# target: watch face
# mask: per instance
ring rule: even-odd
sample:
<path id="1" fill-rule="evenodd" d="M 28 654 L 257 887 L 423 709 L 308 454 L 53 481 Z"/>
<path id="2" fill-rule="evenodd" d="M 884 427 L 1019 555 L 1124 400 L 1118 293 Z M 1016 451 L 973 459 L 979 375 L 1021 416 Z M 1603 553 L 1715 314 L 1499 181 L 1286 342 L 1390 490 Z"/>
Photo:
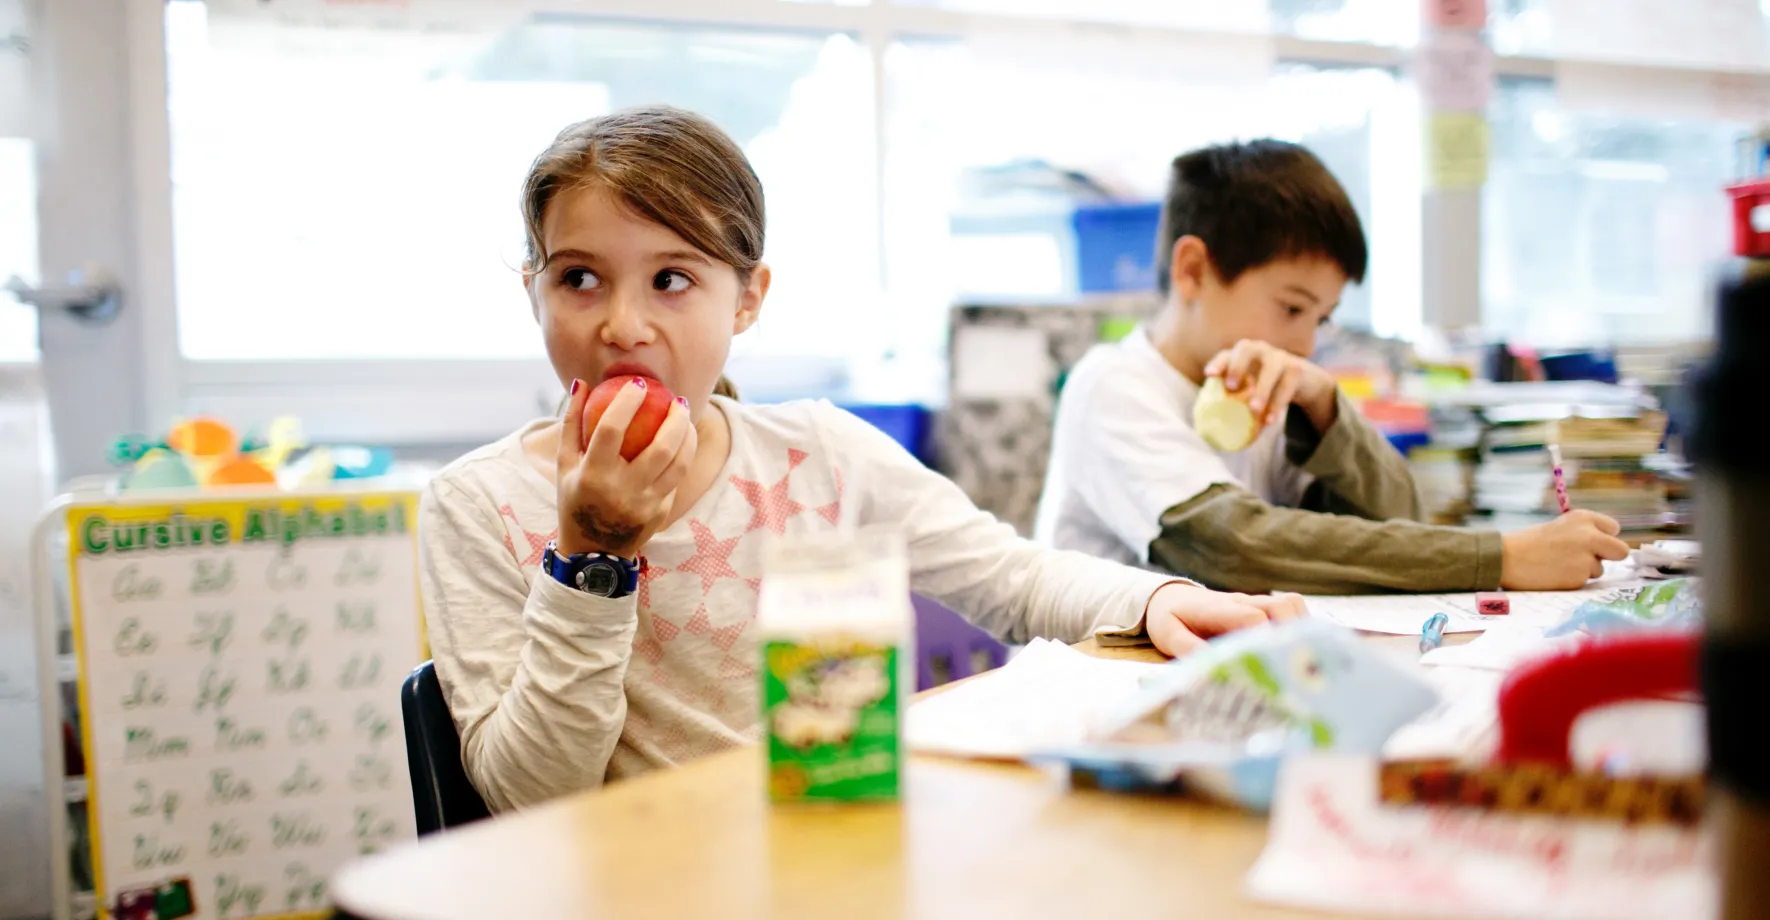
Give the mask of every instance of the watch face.
<path id="1" fill-rule="evenodd" d="M 577 573 L 578 588 L 588 593 L 604 597 L 614 596 L 620 585 L 620 573 L 616 566 L 606 561 L 595 561 L 588 564 Z"/>

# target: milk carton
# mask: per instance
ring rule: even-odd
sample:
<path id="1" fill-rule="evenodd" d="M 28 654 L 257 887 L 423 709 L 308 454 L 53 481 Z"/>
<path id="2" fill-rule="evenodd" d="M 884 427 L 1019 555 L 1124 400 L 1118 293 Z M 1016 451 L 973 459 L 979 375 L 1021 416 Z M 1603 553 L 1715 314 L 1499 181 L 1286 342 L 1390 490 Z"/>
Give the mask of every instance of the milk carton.
<path id="1" fill-rule="evenodd" d="M 895 528 L 865 528 L 776 541 L 766 554 L 758 604 L 758 625 L 762 633 L 761 695 L 768 761 L 769 798 L 777 802 L 897 799 L 899 795 L 903 754 L 901 725 L 913 651 L 907 557 L 902 536 Z"/>

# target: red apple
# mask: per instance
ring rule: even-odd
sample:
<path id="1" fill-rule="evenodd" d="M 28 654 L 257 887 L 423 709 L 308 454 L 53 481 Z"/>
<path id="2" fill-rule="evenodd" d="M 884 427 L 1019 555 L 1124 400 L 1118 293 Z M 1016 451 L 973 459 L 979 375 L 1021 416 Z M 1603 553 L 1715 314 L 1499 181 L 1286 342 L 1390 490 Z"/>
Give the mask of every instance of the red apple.
<path id="1" fill-rule="evenodd" d="M 583 436 L 586 447 L 598 423 L 608 406 L 624 386 L 637 379 L 645 382 L 644 400 L 626 430 L 620 455 L 630 462 L 651 443 L 667 416 L 670 408 L 676 397 L 664 384 L 654 378 L 621 376 L 603 381 L 589 392 L 584 412 Z"/>

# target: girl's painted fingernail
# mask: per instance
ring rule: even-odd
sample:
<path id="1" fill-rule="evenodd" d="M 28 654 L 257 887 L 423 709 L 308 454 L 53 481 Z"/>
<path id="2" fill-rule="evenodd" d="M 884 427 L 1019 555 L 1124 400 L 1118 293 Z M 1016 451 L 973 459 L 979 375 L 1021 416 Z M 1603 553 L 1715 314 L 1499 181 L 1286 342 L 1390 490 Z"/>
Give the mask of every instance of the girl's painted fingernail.
<path id="1" fill-rule="evenodd" d="M 689 404 L 685 397 L 678 396 L 675 401 L 685 409 L 689 409 Z"/>
<path id="2" fill-rule="evenodd" d="M 643 377 L 634 377 L 632 381 L 635 386 L 642 389 L 646 388 L 646 383 Z"/>
<path id="3" fill-rule="evenodd" d="M 574 395 L 578 392 L 582 385 L 581 379 L 573 378 L 570 385 L 570 395 Z"/>

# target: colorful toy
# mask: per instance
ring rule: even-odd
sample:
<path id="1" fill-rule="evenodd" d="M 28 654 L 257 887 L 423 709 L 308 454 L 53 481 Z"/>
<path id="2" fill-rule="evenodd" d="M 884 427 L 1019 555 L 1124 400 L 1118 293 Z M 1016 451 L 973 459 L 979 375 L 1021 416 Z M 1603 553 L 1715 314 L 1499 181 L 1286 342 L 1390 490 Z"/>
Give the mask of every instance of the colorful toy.
<path id="1" fill-rule="evenodd" d="M 307 446 L 302 427 L 298 419 L 284 415 L 274 420 L 267 429 L 263 438 L 249 436 L 241 448 L 241 452 L 255 460 L 268 470 L 275 471 L 283 468 L 295 452 Z"/>
<path id="2" fill-rule="evenodd" d="M 277 485 L 277 480 L 274 474 L 257 460 L 244 456 L 235 456 L 213 467 L 203 484 L 210 487 L 233 486 L 248 486 Z"/>
<path id="3" fill-rule="evenodd" d="M 128 491 L 201 488 L 268 487 L 315 487 L 340 479 L 369 479 L 386 475 L 392 467 L 392 452 L 380 447 L 309 448 L 298 419 L 280 416 L 259 433 L 240 440 L 230 426 L 214 418 L 200 417 L 178 421 L 162 442 L 131 434 L 116 439 L 107 456 L 112 465 L 129 468 L 120 477 L 119 489 Z"/>
<path id="4" fill-rule="evenodd" d="M 226 424 L 211 418 L 200 417 L 175 424 L 166 438 L 166 446 L 185 457 L 200 480 L 207 482 L 214 469 L 237 455 L 239 443 L 235 432 Z"/>
<path id="5" fill-rule="evenodd" d="M 291 489 L 317 486 L 335 480 L 337 467 L 333 460 L 331 448 L 322 445 L 309 449 L 303 455 L 281 470 L 278 475 L 279 481 L 285 489 Z"/>
<path id="6" fill-rule="evenodd" d="M 349 446 L 332 447 L 331 454 L 334 467 L 333 477 L 340 480 L 349 479 L 368 479 L 386 475 L 392 464 L 392 453 L 384 448 L 372 448 Z"/>
<path id="7" fill-rule="evenodd" d="M 121 488 L 126 491 L 161 489 L 193 488 L 198 484 L 197 479 L 182 455 L 160 448 L 153 448 L 146 452 L 136 463 L 134 469 L 122 478 Z"/>

